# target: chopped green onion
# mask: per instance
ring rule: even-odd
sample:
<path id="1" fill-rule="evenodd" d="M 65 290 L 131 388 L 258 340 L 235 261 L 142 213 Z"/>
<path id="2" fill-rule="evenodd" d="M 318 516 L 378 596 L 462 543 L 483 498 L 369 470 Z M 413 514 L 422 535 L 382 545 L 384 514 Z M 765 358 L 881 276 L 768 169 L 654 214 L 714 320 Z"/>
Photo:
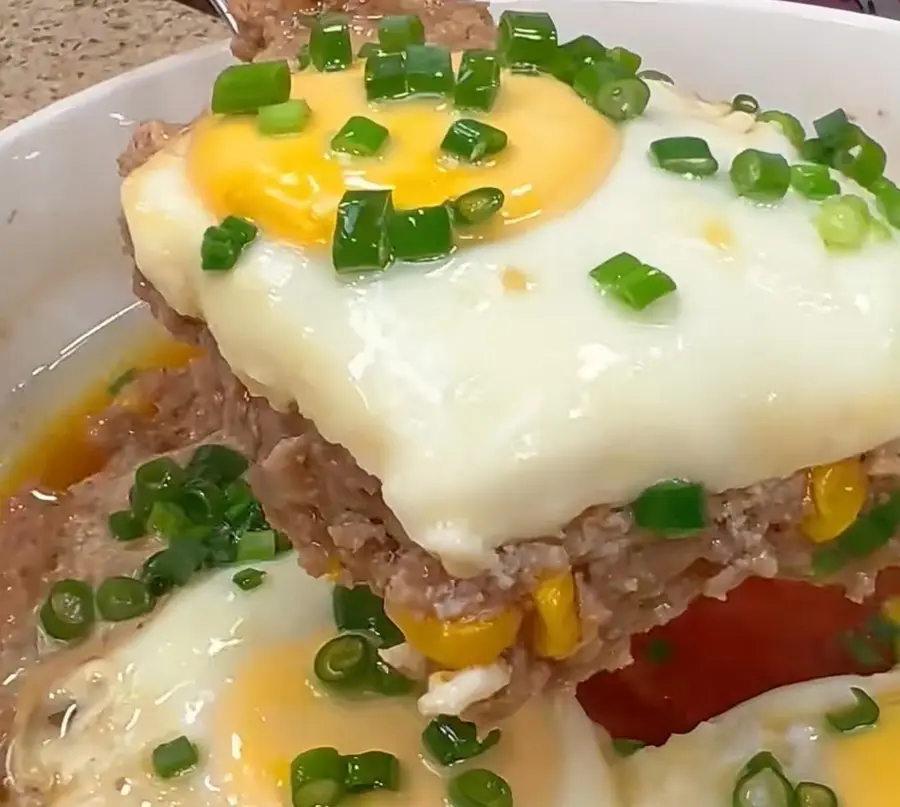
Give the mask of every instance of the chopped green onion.
<path id="1" fill-rule="evenodd" d="M 406 69 L 409 95 L 449 95 L 453 92 L 455 81 L 450 51 L 446 48 L 437 45 L 411 44 L 406 49 Z"/>
<path id="2" fill-rule="evenodd" d="M 612 746 L 615 753 L 621 757 L 626 758 L 647 747 L 647 743 L 639 740 L 624 738 L 614 738 L 612 741 Z"/>
<path id="3" fill-rule="evenodd" d="M 397 260 L 416 262 L 435 260 L 451 254 L 455 248 L 453 226 L 450 211 L 446 205 L 439 205 L 408 210 L 397 210 L 388 222 L 388 230 L 390 245 Z"/>
<path id="4" fill-rule="evenodd" d="M 387 648 L 401 644 L 404 640 L 403 634 L 385 613 L 383 600 L 372 592 L 367 586 L 361 585 L 353 587 L 335 586 L 332 597 L 334 620 L 339 631 L 366 631 L 378 638 L 380 647 Z"/>
<path id="5" fill-rule="evenodd" d="M 825 718 L 829 725 L 838 732 L 847 733 L 860 728 L 874 726 L 880 717 L 880 709 L 877 703 L 862 689 L 858 687 L 851 687 L 850 691 L 856 701 L 854 706 L 840 711 L 826 713 Z"/>
<path id="6" fill-rule="evenodd" d="M 199 753 L 196 745 L 189 741 L 187 737 L 183 735 L 173 740 L 158 746 L 152 751 L 152 763 L 154 771 L 159 778 L 170 779 L 188 772 L 198 764 L 199 758 Z"/>
<path id="7" fill-rule="evenodd" d="M 471 226 L 483 224 L 492 218 L 504 205 L 505 197 L 501 189 L 490 187 L 483 187 L 465 193 L 453 200 L 450 207 L 454 224 L 464 226 Z"/>
<path id="8" fill-rule="evenodd" d="M 370 55 L 366 62 L 364 80 L 367 97 L 369 102 L 381 101 L 405 97 L 409 92 L 407 80 L 406 65 L 406 53 L 383 53 Z"/>
<path id="9" fill-rule="evenodd" d="M 824 141 L 818 138 L 810 138 L 803 141 L 799 147 L 800 156 L 807 162 L 830 165 L 832 158 L 833 150 L 826 145 Z"/>
<path id="10" fill-rule="evenodd" d="M 812 561 L 812 570 L 815 577 L 821 578 L 837 571 L 847 562 L 856 559 L 864 558 L 887 544 L 900 526 L 900 493 L 893 493 L 887 501 L 873 508 L 867 513 L 862 515 L 843 533 L 813 554 Z"/>
<path id="11" fill-rule="evenodd" d="M 331 144 L 332 150 L 357 156 L 368 157 L 375 156 L 389 139 L 389 132 L 387 128 L 370 119 L 363 116 L 352 116 L 336 134 L 332 139 Z"/>
<path id="12" fill-rule="evenodd" d="M 147 532 L 169 540 L 179 537 L 191 525 L 182 509 L 176 503 L 164 501 L 157 501 L 153 505 L 147 519 Z"/>
<path id="13" fill-rule="evenodd" d="M 311 63 L 321 72 L 330 72 L 343 70 L 351 65 L 353 58 L 349 27 L 347 17 L 341 14 L 331 13 L 324 13 L 317 17 L 312 26 L 309 43 Z"/>
<path id="14" fill-rule="evenodd" d="M 520 66 L 550 70 L 553 60 L 557 47 L 557 32 L 556 27 L 550 15 L 544 12 L 528 12 L 504 11 L 500 17 L 498 29 L 498 50 L 507 66 Z"/>
<path id="15" fill-rule="evenodd" d="M 868 233 L 870 219 L 867 207 L 863 209 L 852 195 L 830 197 L 823 201 L 814 220 L 816 228 L 825 245 L 830 248 L 854 250 L 860 248 L 864 242 Z"/>
<path id="16" fill-rule="evenodd" d="M 243 591 L 250 591 L 260 586 L 265 578 L 267 573 L 263 571 L 252 567 L 243 569 L 235 573 L 232 577 L 232 581 Z"/>
<path id="17" fill-rule="evenodd" d="M 830 148 L 835 148 L 843 146 L 851 134 L 852 125 L 843 109 L 839 108 L 814 121 L 814 128 L 818 137 Z"/>
<path id="18" fill-rule="evenodd" d="M 763 750 L 758 752 L 746 762 L 739 774 L 738 778 L 753 774 L 765 769 L 770 768 L 779 772 L 783 772 L 782 766 L 773 753 L 767 750 Z"/>
<path id="19" fill-rule="evenodd" d="M 461 160 L 468 162 L 477 162 L 485 157 L 493 155 L 503 150 L 507 146 L 508 138 L 505 132 L 486 123 L 472 119 L 463 118 L 456 121 L 450 126 L 441 143 L 442 151 Z"/>
<path id="20" fill-rule="evenodd" d="M 769 122 L 777 124 L 785 137 L 794 147 L 799 149 L 803 143 L 806 137 L 803 126 L 797 118 L 788 113 L 776 110 L 768 110 L 759 114 L 757 120 L 763 122 Z"/>
<path id="21" fill-rule="evenodd" d="M 152 596 L 159 597 L 169 592 L 173 587 L 186 585 L 195 572 L 201 568 L 205 555 L 205 549 L 198 541 L 182 540 L 151 556 L 143 565 L 140 576 Z"/>
<path id="22" fill-rule="evenodd" d="M 832 789 L 822 784 L 814 782 L 801 782 L 796 785 L 795 791 L 797 803 L 797 807 L 839 807 L 839 803 L 836 795 Z"/>
<path id="23" fill-rule="evenodd" d="M 224 518 L 227 505 L 225 495 L 217 484 L 203 478 L 190 479 L 173 497 L 174 502 L 180 507 L 185 518 L 193 525 L 209 525 L 214 526 L 222 523 Z"/>
<path id="24" fill-rule="evenodd" d="M 881 178 L 886 166 L 886 153 L 882 146 L 864 132 L 858 126 L 851 124 L 840 147 L 836 148 L 832 155 L 832 166 L 862 186 L 867 188 Z"/>
<path id="25" fill-rule="evenodd" d="M 153 600 L 145 583 L 140 580 L 129 577 L 110 577 L 103 581 L 99 586 L 96 593 L 97 610 L 103 619 L 113 622 L 124 621 L 132 619 L 150 612 L 153 607 Z"/>
<path id="26" fill-rule="evenodd" d="M 314 660 L 314 672 L 319 681 L 328 686 L 347 689 L 362 688 L 367 682 L 375 663 L 376 652 L 372 643 L 363 635 L 347 633 L 330 640 L 319 649 Z"/>
<path id="27" fill-rule="evenodd" d="M 604 294 L 608 294 L 636 311 L 642 310 L 657 300 L 676 290 L 676 284 L 666 273 L 642 263 L 632 255 L 623 252 L 613 257 L 591 270 L 590 276 Z"/>
<path id="28" fill-rule="evenodd" d="M 399 762 L 396 756 L 382 751 L 370 751 L 345 757 L 346 767 L 346 776 L 345 781 L 348 792 L 353 793 L 363 793 L 378 790 L 384 790 L 395 791 L 399 790 L 400 769 Z"/>
<path id="29" fill-rule="evenodd" d="M 299 49 L 297 58 L 298 70 L 300 73 L 307 68 L 311 64 L 310 48 L 308 43 L 306 43 Z"/>
<path id="30" fill-rule="evenodd" d="M 129 542 L 145 536 L 145 526 L 143 520 L 134 515 L 131 510 L 123 510 L 111 513 L 108 518 L 108 523 L 109 531 L 115 539 L 124 542 Z"/>
<path id="31" fill-rule="evenodd" d="M 656 484 L 648 488 L 632 503 L 631 507 L 635 522 L 639 526 L 649 531 L 668 538 L 680 538 L 704 529 L 708 523 L 705 491 L 701 485 L 680 480 L 668 480 Z"/>
<path id="32" fill-rule="evenodd" d="M 200 544 L 203 549 L 203 565 L 207 568 L 219 568 L 227 566 L 231 566 L 237 562 L 237 540 L 234 534 L 227 524 L 223 523 L 215 527 L 207 526 L 199 526 L 191 529 L 191 534 L 184 539 L 175 543 L 184 543 L 188 541 Z"/>
<path id="33" fill-rule="evenodd" d="M 594 36 L 582 35 L 559 46 L 553 59 L 551 71 L 556 78 L 571 86 L 578 71 L 587 65 L 607 59 L 607 50 Z"/>
<path id="34" fill-rule="evenodd" d="M 836 180 L 831 176 L 828 166 L 811 163 L 809 164 L 796 164 L 791 167 L 791 186 L 796 192 L 809 199 L 820 201 L 836 194 L 840 193 L 840 187 Z"/>
<path id="35" fill-rule="evenodd" d="M 206 444 L 196 449 L 185 469 L 187 474 L 192 477 L 201 478 L 221 486 L 228 485 L 241 477 L 249 467 L 249 460 L 241 453 L 221 444 Z"/>
<path id="36" fill-rule="evenodd" d="M 180 486 L 185 476 L 183 469 L 172 459 L 168 457 L 161 457 L 140 465 L 134 473 L 134 483 L 137 488 L 145 490 L 159 496 Z"/>
<path id="37" fill-rule="evenodd" d="M 260 107 L 281 103 L 289 99 L 291 88 L 291 77 L 290 68 L 286 60 L 231 65 L 219 74 L 214 83 L 211 100 L 211 111 L 217 114 L 242 114 L 256 112 Z"/>
<path id="38" fill-rule="evenodd" d="M 447 786 L 447 796 L 451 807 L 513 807 L 513 798 L 509 785 L 504 779 L 490 771 L 483 769 L 470 769 L 452 778 Z"/>
<path id="39" fill-rule="evenodd" d="M 612 62 L 618 65 L 632 74 L 636 74 L 641 65 L 642 59 L 639 55 L 621 46 L 611 48 L 607 52 L 607 58 Z"/>
<path id="40" fill-rule="evenodd" d="M 790 185 L 791 175 L 790 166 L 782 155 L 760 151 L 755 149 L 746 149 L 735 156 L 729 172 L 732 183 L 738 195 L 759 202 L 774 202 L 783 198 Z"/>
<path id="41" fill-rule="evenodd" d="M 388 222 L 393 212 L 390 190 L 351 190 L 345 192 L 338 207 L 332 250 L 333 265 L 338 273 L 372 272 L 384 270 L 393 258 L 388 235 Z"/>
<path id="42" fill-rule="evenodd" d="M 665 73 L 654 69 L 647 69 L 637 73 L 637 77 L 647 81 L 656 81 L 672 85 L 675 83 L 672 77 Z"/>
<path id="43" fill-rule="evenodd" d="M 223 219 L 218 228 L 229 237 L 239 250 L 254 241 L 258 233 L 258 228 L 251 222 L 240 217 L 230 215 Z"/>
<path id="44" fill-rule="evenodd" d="M 900 228 L 900 188 L 889 179 L 883 177 L 872 184 L 870 189 L 875 196 L 878 208 L 890 225 L 896 228 Z"/>
<path id="45" fill-rule="evenodd" d="M 311 749 L 300 754 L 292 760 L 290 771 L 292 801 L 293 807 L 335 807 L 346 795 L 346 760 L 334 748 L 323 747 Z"/>
<path id="46" fill-rule="evenodd" d="M 650 145 L 650 152 L 657 165 L 664 170 L 683 175 L 691 175 L 701 177 L 712 176 L 718 169 L 718 162 L 713 156 L 706 141 L 698 137 L 687 136 L 666 138 L 653 141 Z"/>
<path id="47" fill-rule="evenodd" d="M 796 807 L 794 788 L 778 767 L 763 767 L 757 771 L 749 773 L 739 778 L 733 791 L 732 802 L 733 807 Z"/>
<path id="48" fill-rule="evenodd" d="M 73 579 L 63 579 L 53 584 L 47 597 L 40 610 L 40 621 L 45 632 L 52 638 L 64 641 L 70 641 L 84 637 L 89 633 L 95 621 L 94 595 L 91 586 L 84 581 Z"/>
<path id="49" fill-rule="evenodd" d="M 274 559 L 276 552 L 276 538 L 274 530 L 262 530 L 260 531 L 248 531 L 241 534 L 238 539 L 237 548 L 237 562 L 242 563 L 256 561 L 264 561 Z"/>
<path id="50" fill-rule="evenodd" d="M 357 53 L 357 57 L 364 60 L 377 55 L 389 53 L 388 51 L 382 48 L 378 43 L 372 42 L 365 42 L 360 47 Z"/>
<path id="51" fill-rule="evenodd" d="M 493 107 L 500 90 L 500 64 L 495 52 L 486 50 L 465 50 L 462 56 L 458 72 L 454 94 L 454 104 L 459 109 L 477 109 L 488 113 Z"/>
<path id="52" fill-rule="evenodd" d="M 388 697 L 402 696 L 411 693 L 416 687 L 415 682 L 403 675 L 385 662 L 376 654 L 376 662 L 365 688 L 369 691 Z"/>
<path id="53" fill-rule="evenodd" d="M 500 729 L 492 729 L 483 740 L 479 740 L 477 725 L 454 716 L 441 715 L 430 722 L 422 732 L 422 743 L 429 756 L 439 764 L 446 767 L 481 755 L 498 743 L 502 735 Z"/>
<path id="54" fill-rule="evenodd" d="M 741 93 L 734 96 L 731 102 L 731 106 L 732 110 L 737 111 L 744 112 L 755 116 L 759 111 L 759 104 L 754 96 L 747 94 Z"/>
<path id="55" fill-rule="evenodd" d="M 122 390 L 126 386 L 133 382 L 137 376 L 137 368 L 132 367 L 124 371 L 113 379 L 107 386 L 107 393 L 111 398 L 115 398 Z"/>
<path id="56" fill-rule="evenodd" d="M 204 232 L 201 244 L 201 267 L 203 271 L 227 271 L 235 267 L 239 254 L 239 250 L 230 238 L 218 227 L 212 226 L 207 228 Z"/>
<path id="57" fill-rule="evenodd" d="M 573 87 L 578 94 L 600 113 L 614 121 L 623 121 L 637 117 L 645 110 L 650 98 L 650 90 L 646 83 L 615 63 L 602 61 L 585 66 L 575 74 Z"/>
<path id="58" fill-rule="evenodd" d="M 259 108 L 257 119 L 258 129 L 262 135 L 279 135 L 300 133 L 308 124 L 310 117 L 310 109 L 306 101 L 301 99 L 292 99 L 281 103 Z"/>
<path id="59" fill-rule="evenodd" d="M 425 40 L 425 33 L 424 26 L 418 15 L 412 14 L 389 15 L 382 18 L 379 24 L 378 37 L 381 48 L 386 52 L 402 52 L 408 45 L 417 44 L 423 44 Z"/>

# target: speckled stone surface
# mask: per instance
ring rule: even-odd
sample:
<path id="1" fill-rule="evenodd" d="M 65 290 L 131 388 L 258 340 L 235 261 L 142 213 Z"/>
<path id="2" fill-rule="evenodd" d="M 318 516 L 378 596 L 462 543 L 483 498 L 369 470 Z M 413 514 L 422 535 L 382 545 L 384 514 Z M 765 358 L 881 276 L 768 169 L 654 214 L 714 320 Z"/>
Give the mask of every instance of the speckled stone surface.
<path id="1" fill-rule="evenodd" d="M 174 53 L 186 51 L 213 40 L 228 37 L 224 24 L 169 0 L 0 0 L 0 127 L 5 126 L 47 104 L 110 77 Z"/>

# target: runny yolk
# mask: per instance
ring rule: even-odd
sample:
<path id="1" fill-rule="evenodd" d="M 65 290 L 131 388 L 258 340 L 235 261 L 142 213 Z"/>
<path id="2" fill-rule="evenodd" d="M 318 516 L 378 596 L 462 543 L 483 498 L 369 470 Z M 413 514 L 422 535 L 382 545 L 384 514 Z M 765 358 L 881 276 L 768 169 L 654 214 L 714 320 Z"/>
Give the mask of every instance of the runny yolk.
<path id="1" fill-rule="evenodd" d="M 273 137 L 259 134 L 253 116 L 207 117 L 197 124 L 188 147 L 188 175 L 207 206 L 220 218 L 232 214 L 252 219 L 268 234 L 302 245 L 331 243 L 337 204 L 346 189 L 391 188 L 396 208 L 438 205 L 476 187 L 498 187 L 505 193 L 505 204 L 494 223 L 460 234 L 462 239 L 504 236 L 539 219 L 560 215 L 578 205 L 598 187 L 617 160 L 620 144 L 617 129 L 579 99 L 568 86 L 552 78 L 503 74 L 501 92 L 493 111 L 482 118 L 508 134 L 507 149 L 478 165 L 463 164 L 443 158 L 439 146 L 449 126 L 461 116 L 447 100 L 404 100 L 368 106 L 361 66 L 339 73 L 318 73 L 310 69 L 293 77 L 292 97 L 305 99 L 313 112 L 309 125 L 299 134 Z M 382 153 L 371 159 L 331 153 L 330 140 L 352 115 L 366 116 L 389 128 L 390 138 Z"/>
<path id="2" fill-rule="evenodd" d="M 393 754 L 400 760 L 400 792 L 366 796 L 369 807 L 379 801 L 392 807 L 415 807 L 444 804 L 444 784 L 440 775 L 422 759 L 421 734 L 427 720 L 417 713 L 415 698 L 378 698 L 351 700 L 322 695 L 307 679 L 316 650 L 326 636 L 318 642 L 281 644 L 257 654 L 240 668 L 224 699 L 213 714 L 213 734 L 216 744 L 209 762 L 226 770 L 215 770 L 215 778 L 231 802 L 252 806 L 290 803 L 288 775 L 291 761 L 300 752 L 317 747 L 333 747 L 345 755 L 379 749 Z M 505 724 L 502 741 L 480 761 L 509 782 L 517 807 L 546 807 L 552 805 L 561 785 L 558 739 L 548 728 L 549 710 L 537 702 L 525 707 Z"/>

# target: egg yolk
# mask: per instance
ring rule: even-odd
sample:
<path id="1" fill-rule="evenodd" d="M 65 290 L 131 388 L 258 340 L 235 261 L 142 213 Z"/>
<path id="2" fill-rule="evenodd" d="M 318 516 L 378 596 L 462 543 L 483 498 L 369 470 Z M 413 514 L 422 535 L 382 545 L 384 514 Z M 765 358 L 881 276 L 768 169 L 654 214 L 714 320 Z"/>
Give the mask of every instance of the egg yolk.
<path id="1" fill-rule="evenodd" d="M 350 700 L 320 693 L 307 678 L 317 649 L 328 637 L 318 642 L 280 644 L 256 655 L 239 669 L 231 687 L 212 717 L 216 746 L 209 760 L 226 769 L 217 771 L 215 778 L 231 802 L 250 805 L 289 804 L 289 769 L 293 757 L 314 747 L 335 747 L 342 755 L 377 750 L 393 753 L 400 762 L 401 781 L 399 793 L 372 794 L 365 799 L 369 805 L 380 799 L 396 807 L 444 804 L 444 786 L 441 774 L 424 760 L 420 736 L 428 721 L 417 712 L 415 697 L 395 698 L 374 697 Z M 504 725 L 502 741 L 481 760 L 507 781 L 512 789 L 517 807 L 546 807 L 553 804 L 560 787 L 560 763 L 557 737 L 546 729 L 551 718 L 547 707 L 535 702 L 522 709 Z"/>
<path id="2" fill-rule="evenodd" d="M 309 124 L 301 133 L 278 136 L 260 135 L 253 116 L 207 116 L 194 127 L 188 148 L 188 169 L 192 184 L 215 216 L 237 215 L 253 220 L 268 234 L 299 245 L 327 244 L 331 241 L 338 202 L 346 189 L 391 188 L 396 209 L 438 205 L 478 187 L 499 187 L 505 194 L 504 207 L 491 223 L 457 234 L 461 240 L 499 237 L 576 207 L 598 187 L 614 164 L 620 147 L 618 131 L 604 118 L 586 105 L 568 86 L 550 77 L 503 74 L 498 102 L 489 114 L 479 116 L 508 134 L 508 145 L 501 153 L 478 164 L 465 164 L 443 157 L 439 146 L 449 126 L 458 118 L 472 115 L 455 111 L 451 102 L 444 99 L 408 99 L 376 105 L 367 104 L 362 66 L 338 73 L 301 72 L 293 77 L 292 97 L 305 99 L 312 111 Z M 330 139 L 354 115 L 364 115 L 388 128 L 391 136 L 379 155 L 369 159 L 331 152 Z"/>

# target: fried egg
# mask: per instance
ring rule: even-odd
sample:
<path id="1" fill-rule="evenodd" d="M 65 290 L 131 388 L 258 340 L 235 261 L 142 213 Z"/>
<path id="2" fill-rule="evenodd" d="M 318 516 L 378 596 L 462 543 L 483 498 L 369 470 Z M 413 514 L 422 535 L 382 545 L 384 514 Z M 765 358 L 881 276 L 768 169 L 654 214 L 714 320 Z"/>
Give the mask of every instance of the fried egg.
<path id="1" fill-rule="evenodd" d="M 69 707 L 63 720 L 52 723 L 29 721 L 13 740 L 10 764 L 15 786 L 40 794 L 47 807 L 135 805 L 283 807 L 291 802 L 287 777 L 292 757 L 313 747 L 332 746 L 347 754 L 379 749 L 397 755 L 401 766 L 401 790 L 382 797 L 397 807 L 443 803 L 443 773 L 424 758 L 420 736 L 427 721 L 416 712 L 415 696 L 347 701 L 323 694 L 310 683 L 313 658 L 319 645 L 333 633 L 330 585 L 307 577 L 291 556 L 260 566 L 268 572 L 261 586 L 242 592 L 232 581 L 233 568 L 213 573 L 174 595 L 149 621 L 102 655 L 82 662 L 48 686 L 48 712 L 54 700 Z M 595 742 L 590 722 L 571 695 L 532 703 L 504 725 L 501 742 L 477 761 L 507 779 L 519 807 L 617 807 L 608 772 Z M 184 735 L 200 750 L 198 767 L 173 780 L 158 779 L 150 763 L 154 747 Z M 375 794 L 364 797 L 367 804 L 376 804 L 381 797 Z"/>

